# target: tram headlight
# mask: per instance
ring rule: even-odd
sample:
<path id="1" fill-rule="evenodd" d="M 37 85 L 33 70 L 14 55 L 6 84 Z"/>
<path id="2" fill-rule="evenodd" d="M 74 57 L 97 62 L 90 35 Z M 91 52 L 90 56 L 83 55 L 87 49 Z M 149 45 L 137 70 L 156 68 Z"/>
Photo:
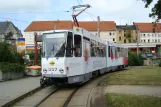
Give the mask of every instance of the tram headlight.
<path id="1" fill-rule="evenodd" d="M 45 67 L 43 70 L 44 73 L 47 73 L 47 69 Z"/>
<path id="2" fill-rule="evenodd" d="M 60 67 L 59 71 L 61 74 L 65 71 L 61 68 Z"/>

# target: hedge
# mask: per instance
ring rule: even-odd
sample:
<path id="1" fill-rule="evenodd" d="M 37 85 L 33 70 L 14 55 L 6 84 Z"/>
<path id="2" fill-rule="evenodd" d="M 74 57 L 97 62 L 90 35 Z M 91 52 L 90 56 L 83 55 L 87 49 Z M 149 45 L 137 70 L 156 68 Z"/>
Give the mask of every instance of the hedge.
<path id="1" fill-rule="evenodd" d="M 13 63 L 4 62 L 0 63 L 0 71 L 5 72 L 24 72 L 25 71 L 25 67 L 24 66 L 17 63 Z"/>
<path id="2" fill-rule="evenodd" d="M 14 63 L 18 63 L 23 65 L 24 63 L 24 58 L 23 60 L 22 55 L 17 52 L 15 48 L 11 46 L 4 42 L 0 42 L 0 62 L 7 62 Z"/>
<path id="3" fill-rule="evenodd" d="M 136 53 L 130 53 L 129 52 L 128 57 L 129 66 L 143 66 L 143 62 L 144 64 L 142 57 L 141 59 L 141 54 L 137 55 Z"/>
<path id="4" fill-rule="evenodd" d="M 160 59 L 159 67 L 161 67 L 161 61 Z"/>

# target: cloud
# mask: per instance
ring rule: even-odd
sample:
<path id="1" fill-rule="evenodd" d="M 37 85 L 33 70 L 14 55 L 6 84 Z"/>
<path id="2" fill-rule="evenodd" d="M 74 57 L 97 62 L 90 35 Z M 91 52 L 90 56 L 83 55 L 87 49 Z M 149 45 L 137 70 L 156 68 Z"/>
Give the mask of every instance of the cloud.
<path id="1" fill-rule="evenodd" d="M 31 11 L 45 10 L 51 7 L 51 0 L 0 0 L 0 11 L 5 12 L 25 11 L 29 11 L 33 10 Z"/>
<path id="2" fill-rule="evenodd" d="M 93 7 L 91 8 L 95 10 L 93 11 L 97 11 L 105 13 L 111 13 L 124 10 L 129 8 L 135 1 L 136 0 L 84 0 L 84 3 L 89 4 Z"/>

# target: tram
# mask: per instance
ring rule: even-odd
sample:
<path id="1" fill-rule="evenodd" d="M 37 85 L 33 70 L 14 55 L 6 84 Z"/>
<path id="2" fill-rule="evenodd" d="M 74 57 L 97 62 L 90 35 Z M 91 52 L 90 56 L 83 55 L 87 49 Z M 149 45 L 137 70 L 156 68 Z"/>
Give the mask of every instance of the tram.
<path id="1" fill-rule="evenodd" d="M 100 39 L 99 37 L 93 34 L 82 28 L 78 27 L 73 27 L 73 29 L 71 30 L 58 30 L 50 31 L 43 33 L 42 46 L 42 57 L 41 61 L 42 69 L 42 76 L 40 80 L 40 82 L 41 86 L 48 85 L 70 84 L 81 84 L 88 81 L 93 77 L 98 76 L 96 75 L 102 74 L 126 67 L 128 64 L 128 50 L 126 47 L 119 45 L 121 44 L 114 43 Z"/>

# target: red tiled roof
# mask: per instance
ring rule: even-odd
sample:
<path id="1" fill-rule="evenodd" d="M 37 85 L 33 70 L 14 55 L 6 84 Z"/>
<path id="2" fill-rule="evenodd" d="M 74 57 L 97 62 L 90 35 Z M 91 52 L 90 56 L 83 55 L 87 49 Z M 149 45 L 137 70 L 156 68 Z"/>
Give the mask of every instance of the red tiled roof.
<path id="1" fill-rule="evenodd" d="M 56 26 L 57 26 L 58 29 L 62 29 L 63 30 L 67 29 L 68 30 L 73 28 L 74 24 L 72 21 L 33 21 L 25 30 L 25 32 L 36 31 L 40 31 L 53 30 L 55 25 Z M 79 23 L 80 27 L 81 27 L 89 31 L 97 31 L 97 22 L 95 21 L 80 21 Z M 101 21 L 100 24 L 100 30 L 103 31 L 114 31 L 116 27 L 116 25 L 114 21 Z"/>
<path id="2" fill-rule="evenodd" d="M 154 29 L 155 28 L 155 33 L 156 32 L 161 32 L 161 23 L 157 23 L 156 26 L 157 27 L 154 27 L 154 24 L 152 23 L 134 23 L 134 25 L 138 27 L 141 33 L 142 32 L 154 32 L 153 28 Z"/>
<path id="3" fill-rule="evenodd" d="M 33 21 L 25 30 L 25 32 L 32 31 L 42 31 L 53 30 L 55 25 L 56 26 L 57 26 L 58 29 L 63 29 L 61 30 L 70 29 L 72 28 L 72 21 Z"/>
<path id="4" fill-rule="evenodd" d="M 80 27 L 85 29 L 89 31 L 97 31 L 97 22 L 95 21 L 80 21 L 79 24 Z M 116 29 L 116 25 L 114 21 L 101 21 L 100 24 L 100 30 L 103 31 L 114 31 Z"/>

